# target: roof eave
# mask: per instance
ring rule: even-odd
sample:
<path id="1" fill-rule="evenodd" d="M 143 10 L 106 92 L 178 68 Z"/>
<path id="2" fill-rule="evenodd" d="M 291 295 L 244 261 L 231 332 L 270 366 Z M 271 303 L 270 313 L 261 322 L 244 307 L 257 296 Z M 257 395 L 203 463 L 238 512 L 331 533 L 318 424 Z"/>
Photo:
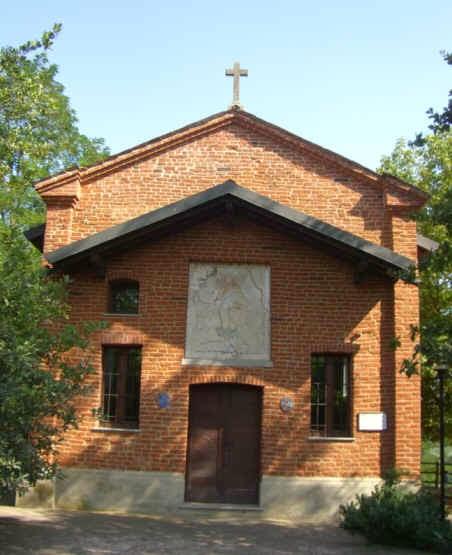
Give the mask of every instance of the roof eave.
<path id="1" fill-rule="evenodd" d="M 207 214 L 218 213 L 224 210 L 224 203 L 229 199 L 239 207 L 272 224 L 292 233 L 297 234 L 357 260 L 364 260 L 377 267 L 386 271 L 397 272 L 408 270 L 414 262 L 385 248 L 369 242 L 357 236 L 312 217 L 282 205 L 268 198 L 238 186 L 232 180 L 118 225 L 61 248 L 46 255 L 48 261 L 55 267 L 65 267 L 83 259 L 89 258 L 92 254 L 107 253 L 126 244 L 139 241 L 143 238 L 153 234 L 158 237 L 163 233 L 168 233 L 177 221 L 177 229 L 181 229 L 181 224 L 189 224 Z"/>

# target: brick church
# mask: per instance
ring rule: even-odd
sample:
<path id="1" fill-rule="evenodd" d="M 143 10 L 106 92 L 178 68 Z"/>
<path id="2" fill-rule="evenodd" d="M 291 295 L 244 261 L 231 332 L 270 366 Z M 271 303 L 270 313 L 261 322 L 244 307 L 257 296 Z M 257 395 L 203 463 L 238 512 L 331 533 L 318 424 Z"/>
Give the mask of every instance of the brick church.
<path id="1" fill-rule="evenodd" d="M 420 379 L 399 373 L 401 362 L 412 354 L 410 326 L 419 320 L 418 289 L 399 277 L 418 257 L 416 225 L 409 216 L 426 202 L 425 193 L 389 175 L 381 175 L 235 107 L 118 154 L 89 167 L 67 171 L 39 182 L 36 187 L 47 207 L 46 224 L 28 234 L 54 270 L 71 276 L 72 321 L 104 320 L 109 326 L 92 337 L 92 360 L 97 372 L 89 377 L 91 394 L 79 400 L 80 428 L 67 433 L 59 454 L 65 477 L 48 486 L 49 502 L 61 507 L 147 511 L 181 511 L 192 508 L 238 508 L 258 511 L 265 516 L 301 518 L 334 513 L 338 504 L 373 486 L 386 469 L 397 465 L 418 475 L 420 462 Z M 394 337 L 400 338 L 400 348 L 393 350 Z"/>

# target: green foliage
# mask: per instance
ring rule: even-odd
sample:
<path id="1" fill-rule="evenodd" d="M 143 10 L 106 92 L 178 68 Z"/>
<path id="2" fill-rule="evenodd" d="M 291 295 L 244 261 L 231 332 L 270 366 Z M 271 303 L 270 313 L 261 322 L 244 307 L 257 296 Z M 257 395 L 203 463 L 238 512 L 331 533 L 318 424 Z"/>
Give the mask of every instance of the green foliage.
<path id="1" fill-rule="evenodd" d="M 23 227 L 43 221 L 44 207 L 33 187 L 33 182 L 70 166 L 91 164 L 109 154 L 102 139 L 91 139 L 79 132 L 76 117 L 62 86 L 56 79 L 57 67 L 49 62 L 47 54 L 62 26 L 56 25 L 36 41 L 29 41 L 18 47 L 7 46 L 0 49 L 0 373 L 0 494 L 14 490 L 22 491 L 39 480 L 53 476 L 57 469 L 57 447 L 65 430 L 78 424 L 73 400 L 87 391 L 83 379 L 93 370 L 88 362 L 88 336 L 100 326 L 88 322 L 76 328 L 68 323 L 69 308 L 66 302 L 67 279 L 50 279 L 41 264 L 40 256 L 22 235 Z"/>
<path id="2" fill-rule="evenodd" d="M 87 165 L 105 157 L 109 152 L 102 139 L 91 139 L 79 132 L 77 125 L 77 119 L 61 84 L 56 80 L 57 66 L 49 63 L 47 54 L 62 26 L 56 23 L 51 31 L 44 32 L 40 40 L 28 42 L 18 47 L 7 46 L 0 49 L 0 219 L 5 225 L 12 222 L 32 225 L 43 220 L 43 205 L 31 184 L 35 181 L 74 165 Z"/>
<path id="3" fill-rule="evenodd" d="M 40 479 L 48 478 L 55 474 L 57 446 L 65 430 L 77 424 L 74 398 L 85 393 L 84 378 L 93 370 L 89 364 L 88 337 L 101 324 L 86 323 L 77 328 L 68 323 L 69 308 L 66 303 L 67 279 L 50 279 L 42 266 L 37 252 L 24 238 L 19 228 L 3 226 L 0 230 L 0 489 L 0 495 L 13 489 L 20 491 Z"/>
<path id="4" fill-rule="evenodd" d="M 415 217 L 418 223 L 418 228 L 421 233 L 437 241 L 440 245 L 439 249 L 420 262 L 415 277 L 420 289 L 421 324 L 419 328 L 412 328 L 412 336 L 417 341 L 412 358 L 404 360 L 403 369 L 407 374 L 419 372 L 419 365 L 422 369 L 423 386 L 423 430 L 427 437 L 436 438 L 438 434 L 438 383 L 434 366 L 441 364 L 452 366 L 452 169 L 452 133 L 448 131 L 426 136 L 422 144 L 409 144 L 402 140 L 398 141 L 392 154 L 382 159 L 381 170 L 398 176 L 428 192 L 431 196 L 426 206 Z M 452 375 L 446 384 L 446 434 L 452 438 Z"/>
<path id="5" fill-rule="evenodd" d="M 434 133 L 440 133 L 450 131 L 450 127 L 452 123 L 452 90 L 449 90 L 448 102 L 447 106 L 443 108 L 442 112 L 437 112 L 431 107 L 427 112 L 429 118 L 433 122 L 429 125 L 429 129 Z M 452 65 L 452 52 L 441 51 L 444 60 L 448 65 Z M 424 140 L 423 134 L 418 134 L 414 142 L 419 146 L 421 146 Z"/>
<path id="6" fill-rule="evenodd" d="M 392 154 L 383 157 L 379 171 L 389 173 L 417 186 L 430 194 L 431 198 L 425 207 L 416 217 L 421 227 L 421 232 L 440 242 L 450 237 L 452 233 L 452 221 L 450 217 L 452 210 L 452 133 L 448 131 L 427 136 L 423 145 L 410 144 L 402 138 L 398 140 Z"/>
<path id="7" fill-rule="evenodd" d="M 354 501 L 340 507 L 341 521 L 341 526 L 353 533 L 357 532 L 363 534 L 369 541 L 380 544 L 404 547 L 411 547 L 424 550 L 431 550 L 441 553 L 450 553 L 452 549 L 452 525 L 448 520 L 442 521 L 440 517 L 440 508 L 438 500 L 426 491 L 411 492 L 405 487 L 400 485 L 400 477 L 403 473 L 394 470 L 388 473 L 382 486 L 376 486 L 370 495 L 358 495 Z"/>
<path id="8" fill-rule="evenodd" d="M 428 463 L 431 462 L 438 462 L 440 457 L 440 447 L 439 442 L 435 442 L 427 439 L 424 439 L 422 443 L 422 462 Z M 448 464 L 452 464 L 452 445 L 447 445 L 449 446 L 445 446 L 445 462 Z M 449 483 L 449 486 L 452 487 L 452 483 Z"/>

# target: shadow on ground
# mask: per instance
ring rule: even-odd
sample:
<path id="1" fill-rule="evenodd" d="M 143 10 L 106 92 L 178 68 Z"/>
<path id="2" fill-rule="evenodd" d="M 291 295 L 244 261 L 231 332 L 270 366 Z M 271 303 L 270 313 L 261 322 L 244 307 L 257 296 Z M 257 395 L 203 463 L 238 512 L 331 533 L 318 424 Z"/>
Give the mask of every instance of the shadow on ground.
<path id="1" fill-rule="evenodd" d="M 182 516 L 149 517 L 99 513 L 60 511 L 42 511 L 0 507 L 0 554 L 5 555 L 132 555 L 176 554 L 192 555 L 211 554 L 238 554 L 283 555 L 297 553 L 309 555 L 341 555 L 364 554 L 380 555 L 395 554 L 414 555 L 418 551 L 393 549 L 382 546 L 369 546 L 360 538 L 350 535 L 333 524 L 329 525 L 304 524 L 296 526 L 288 523 L 270 522 L 258 522 L 247 515 L 230 517 L 220 520 L 196 513 Z"/>

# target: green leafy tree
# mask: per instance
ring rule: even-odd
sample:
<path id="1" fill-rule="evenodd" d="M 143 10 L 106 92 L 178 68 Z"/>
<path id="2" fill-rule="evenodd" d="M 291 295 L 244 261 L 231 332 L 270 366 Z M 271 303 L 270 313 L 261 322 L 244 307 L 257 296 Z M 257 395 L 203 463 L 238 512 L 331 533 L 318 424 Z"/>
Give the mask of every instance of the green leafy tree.
<path id="1" fill-rule="evenodd" d="M 433 122 L 429 125 L 429 129 L 435 134 L 449 131 L 452 123 L 452 88 L 449 92 L 447 105 L 443 108 L 442 112 L 437 112 L 431 107 L 427 112 L 429 118 Z M 442 51 L 441 54 L 448 65 L 452 65 L 452 53 L 450 52 Z M 421 132 L 416 137 L 415 142 L 418 146 L 422 145 L 424 138 Z"/>
<path id="2" fill-rule="evenodd" d="M 67 302 L 67 279 L 50 279 L 41 263 L 39 254 L 24 238 L 19 228 L 2 226 L 0 232 L 0 366 L 0 494 L 15 490 L 21 491 L 39 480 L 53 476 L 57 469 L 57 448 L 65 431 L 78 423 L 73 399 L 86 393 L 85 378 L 92 370 L 89 361 L 88 341 L 90 333 L 99 328 L 102 324 L 88 323 L 76 327 L 68 323 L 69 309 Z"/>
<path id="3" fill-rule="evenodd" d="M 417 269 L 420 289 L 421 329 L 413 329 L 413 335 L 419 338 L 415 355 L 412 360 L 405 360 L 405 369 L 416 370 L 421 362 L 423 382 L 423 433 L 432 438 L 437 437 L 438 417 L 438 390 L 435 366 L 442 365 L 452 366 L 452 188 L 452 133 L 450 129 L 450 99 L 448 105 L 439 115 L 431 109 L 427 112 L 433 123 L 429 127 L 432 132 L 426 135 L 418 135 L 415 141 L 410 142 L 400 139 L 391 154 L 382 158 L 380 171 L 393 174 L 419 187 L 430 194 L 430 199 L 424 208 L 414 216 L 418 223 L 418 231 L 438 242 L 441 247 L 420 263 Z M 447 420 L 446 425 L 448 436 L 452 437 L 452 380 L 448 381 L 446 395 Z M 451 56 L 444 54 L 446 61 L 451 64 Z"/>
<path id="4" fill-rule="evenodd" d="M 77 424 L 74 400 L 86 392 L 84 379 L 92 370 L 89 361 L 88 336 L 101 324 L 87 323 L 76 327 L 69 324 L 69 307 L 67 303 L 67 279 L 50 278 L 42 264 L 40 254 L 23 238 L 23 228 L 45 219 L 43 206 L 32 185 L 34 181 L 68 166 L 90 164 L 106 156 L 108 152 L 101 139 L 90 139 L 78 131 L 76 118 L 62 87 L 56 80 L 57 67 L 49 63 L 47 53 L 62 26 L 56 24 L 51 31 L 44 33 L 40 40 L 28 42 L 20 47 L 3 47 L 0 51 L 0 495 L 13 491 L 22 491 L 40 479 L 49 478 L 57 471 L 57 454 L 59 442 L 67 429 Z"/>
<path id="5" fill-rule="evenodd" d="M 70 106 L 69 99 L 64 93 L 64 87 L 56 79 L 58 68 L 49 62 L 47 54 L 62 26 L 56 23 L 51 31 L 45 32 L 40 40 L 28 42 L 18 47 L 7 46 L 0 49 L 0 218 L 5 225 L 14 222 L 28 224 L 38 223 L 43 220 L 44 207 L 32 185 L 34 181 L 75 165 L 88 165 L 108 156 L 108 151 L 102 139 L 91 139 L 79 132 L 75 112 Z"/>

